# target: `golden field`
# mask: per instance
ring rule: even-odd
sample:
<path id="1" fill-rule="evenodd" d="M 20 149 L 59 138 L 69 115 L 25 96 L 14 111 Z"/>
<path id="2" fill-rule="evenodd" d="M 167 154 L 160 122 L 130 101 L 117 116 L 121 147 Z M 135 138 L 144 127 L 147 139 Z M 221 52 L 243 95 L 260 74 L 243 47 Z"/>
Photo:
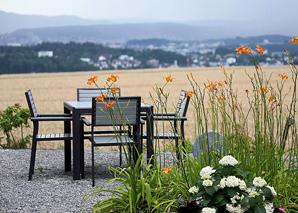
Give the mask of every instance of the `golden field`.
<path id="1" fill-rule="evenodd" d="M 181 89 L 187 90 L 191 90 L 190 84 L 187 78 L 191 70 L 194 77 L 199 84 L 204 88 L 204 82 L 213 81 L 222 82 L 225 78 L 221 67 L 203 68 L 179 68 L 157 69 L 133 70 L 94 71 L 90 72 L 51 73 L 41 74 L 28 74 L 0 75 L 0 111 L 9 106 L 19 102 L 23 107 L 27 107 L 27 103 L 24 94 L 27 89 L 31 89 L 37 109 L 38 113 L 63 113 L 63 101 L 75 101 L 77 97 L 77 88 L 94 88 L 94 85 L 87 85 L 87 79 L 95 75 L 100 76 L 97 82 L 99 86 L 104 86 L 107 78 L 112 74 L 118 75 L 119 79 L 116 83 L 117 87 L 121 87 L 121 94 L 124 96 L 137 95 L 141 96 L 148 103 L 152 103 L 149 92 L 154 94 L 153 85 L 163 86 L 165 82 L 164 76 L 172 75 L 176 80 L 166 86 L 165 92 L 170 92 L 170 96 L 169 111 L 172 111 L 177 104 L 179 94 Z M 233 83 L 234 87 L 238 89 L 238 101 L 246 100 L 246 96 L 245 89 L 252 90 L 250 79 L 246 75 L 244 71 L 246 69 L 251 74 L 255 71 L 255 67 L 235 67 L 235 71 Z M 262 67 L 268 78 L 272 72 L 271 82 L 273 87 L 280 78 L 277 73 L 284 73 L 290 77 L 286 83 L 288 89 L 291 83 L 291 72 L 286 65 L 281 67 Z M 188 120 L 185 125 L 186 137 L 192 141 L 195 137 L 194 122 L 194 108 L 190 104 L 189 109 L 187 114 Z M 40 133 L 54 133 L 63 132 L 63 122 L 43 122 L 40 126 Z M 38 148 L 57 148 L 61 147 L 62 143 L 50 142 L 46 142 L 46 144 L 40 144 Z M 229 75 L 233 70 L 231 66 L 225 69 Z M 27 134 L 32 134 L 31 128 Z M 245 110 L 247 105 L 243 104 Z"/>

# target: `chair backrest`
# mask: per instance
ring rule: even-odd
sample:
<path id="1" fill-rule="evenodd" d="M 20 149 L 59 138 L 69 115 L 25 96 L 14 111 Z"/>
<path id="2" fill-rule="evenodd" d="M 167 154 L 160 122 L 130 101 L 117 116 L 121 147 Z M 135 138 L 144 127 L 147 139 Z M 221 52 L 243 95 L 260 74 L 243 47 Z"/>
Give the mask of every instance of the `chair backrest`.
<path id="1" fill-rule="evenodd" d="M 106 88 L 78 88 L 77 91 L 77 101 L 86 102 L 92 102 L 92 98 L 95 97 L 102 95 L 107 95 L 107 97 L 114 96 L 112 92 Z M 121 92 L 119 87 L 116 91 L 116 96 L 121 96 Z"/>
<path id="2" fill-rule="evenodd" d="M 182 90 L 181 90 L 177 106 L 176 112 L 178 117 L 185 117 L 187 112 L 188 107 L 190 99 L 190 97 L 186 96 L 187 92 L 188 91 Z"/>
<path id="3" fill-rule="evenodd" d="M 99 101 L 98 103 L 95 99 L 95 97 L 92 98 L 92 126 L 120 126 L 124 124 L 135 125 L 140 125 L 140 118 L 141 96 L 129 96 L 125 97 L 123 96 L 121 97 L 115 97 L 117 98 L 112 97 L 105 100 L 105 102 Z M 109 104 L 114 102 L 113 106 L 113 110 L 107 109 L 105 104 Z"/>
<path id="4" fill-rule="evenodd" d="M 27 101 L 28 105 L 31 115 L 31 117 L 37 117 L 37 112 L 35 104 L 33 98 L 31 90 L 30 89 L 26 91 L 25 94 Z"/>

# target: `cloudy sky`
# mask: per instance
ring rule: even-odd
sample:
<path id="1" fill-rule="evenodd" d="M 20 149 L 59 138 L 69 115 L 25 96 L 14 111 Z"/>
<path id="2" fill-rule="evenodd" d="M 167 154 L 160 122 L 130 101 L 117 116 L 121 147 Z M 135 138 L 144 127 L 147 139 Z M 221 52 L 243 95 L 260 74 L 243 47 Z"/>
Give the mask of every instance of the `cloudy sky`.
<path id="1" fill-rule="evenodd" d="M 74 15 L 82 18 L 95 19 L 107 19 L 111 20 L 120 19 L 134 19 L 158 21 L 179 21 L 202 20 L 235 20 L 244 21 L 262 19 L 295 18 L 297 9 L 296 0 L 0 0 L 0 10 L 7 12 L 23 14 L 34 14 L 51 16 L 62 15 Z"/>

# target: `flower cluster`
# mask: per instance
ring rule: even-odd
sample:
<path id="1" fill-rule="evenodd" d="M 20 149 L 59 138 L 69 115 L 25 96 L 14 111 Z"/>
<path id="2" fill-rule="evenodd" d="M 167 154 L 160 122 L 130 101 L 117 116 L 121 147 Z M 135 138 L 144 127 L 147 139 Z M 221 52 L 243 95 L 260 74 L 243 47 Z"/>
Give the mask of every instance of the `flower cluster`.
<path id="1" fill-rule="evenodd" d="M 252 51 L 250 47 L 246 47 L 243 45 L 241 46 L 238 48 L 237 48 L 233 50 L 237 51 L 236 55 L 241 55 L 242 53 L 251 54 L 252 54 Z M 259 54 L 265 54 L 263 53 L 267 50 L 263 48 L 258 45 L 257 44 L 255 49 L 258 53 Z"/>
<path id="2" fill-rule="evenodd" d="M 267 181 L 260 177 L 255 177 L 252 182 L 246 182 L 245 179 L 248 179 L 250 172 L 237 168 L 240 167 L 239 163 L 233 156 L 227 155 L 222 158 L 219 162 L 219 166 L 215 168 L 208 166 L 201 169 L 199 178 L 196 185 L 192 186 L 188 191 L 190 196 L 190 201 L 187 202 L 187 206 L 183 208 L 187 208 L 188 205 L 193 211 L 198 212 L 229 212 L 233 213 L 244 212 L 255 212 L 255 209 L 261 210 L 258 212 L 265 212 L 269 213 L 278 212 L 284 212 L 283 207 L 277 206 L 273 200 L 277 194 L 274 187 L 267 185 Z"/>
<path id="3" fill-rule="evenodd" d="M 167 174 L 171 172 L 173 168 L 172 166 L 168 166 L 170 167 L 162 168 L 161 170 L 163 174 Z"/>
<path id="4" fill-rule="evenodd" d="M 175 78 L 171 77 L 171 75 L 169 76 L 165 76 L 162 78 L 166 80 L 166 82 L 171 82 L 175 79 L 176 80 Z"/>
<path id="5" fill-rule="evenodd" d="M 232 156 L 228 155 L 224 157 L 219 161 L 219 163 L 220 165 L 227 166 L 227 165 L 234 166 L 238 164 L 238 161 Z"/>

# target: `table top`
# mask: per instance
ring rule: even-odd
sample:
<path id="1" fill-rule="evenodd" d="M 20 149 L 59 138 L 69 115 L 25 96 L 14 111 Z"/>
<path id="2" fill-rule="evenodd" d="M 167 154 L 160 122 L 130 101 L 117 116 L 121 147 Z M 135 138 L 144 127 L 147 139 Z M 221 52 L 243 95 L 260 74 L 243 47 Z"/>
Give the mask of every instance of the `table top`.
<path id="1" fill-rule="evenodd" d="M 92 107 L 92 102 L 86 102 L 78 101 L 75 101 L 71 102 L 64 102 L 64 107 L 65 107 L 69 109 L 91 109 Z M 152 106 L 153 105 L 143 103 L 142 101 L 141 104 L 141 108 L 147 108 Z"/>

